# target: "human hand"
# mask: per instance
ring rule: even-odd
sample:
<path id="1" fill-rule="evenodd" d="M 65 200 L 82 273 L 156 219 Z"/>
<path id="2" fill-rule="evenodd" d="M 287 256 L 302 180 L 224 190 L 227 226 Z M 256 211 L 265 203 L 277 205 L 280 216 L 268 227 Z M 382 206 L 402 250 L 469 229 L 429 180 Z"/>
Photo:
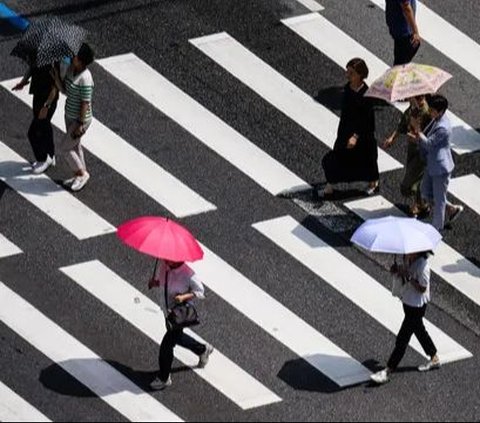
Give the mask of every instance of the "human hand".
<path id="1" fill-rule="evenodd" d="M 18 91 L 22 90 L 25 86 L 29 84 L 29 81 L 26 81 L 22 80 L 22 81 L 16 84 L 12 89 L 12 91 Z"/>
<path id="2" fill-rule="evenodd" d="M 86 130 L 84 125 L 80 124 L 79 125 L 72 133 L 72 135 L 73 139 L 77 139 L 81 137 L 85 134 Z"/>
<path id="3" fill-rule="evenodd" d="M 184 296 L 180 294 L 175 297 L 175 302 L 178 304 L 180 304 L 184 302 Z"/>
<path id="4" fill-rule="evenodd" d="M 153 278 L 151 278 L 148 283 L 148 288 L 151 289 L 155 287 L 158 287 L 160 285 L 158 280 L 157 280 Z"/>
<path id="5" fill-rule="evenodd" d="M 418 132 L 414 132 L 410 131 L 407 133 L 408 139 L 409 141 L 413 143 L 418 142 L 419 134 Z"/>
<path id="6" fill-rule="evenodd" d="M 40 111 L 38 117 L 39 120 L 45 120 L 47 117 L 49 108 L 48 110 L 48 108 L 44 106 Z"/>
<path id="7" fill-rule="evenodd" d="M 420 45 L 421 43 L 421 38 L 419 34 L 420 33 L 414 33 L 411 38 L 411 43 L 413 47 L 416 47 Z"/>
<path id="8" fill-rule="evenodd" d="M 349 149 L 353 149 L 357 145 L 358 139 L 356 136 L 351 136 L 349 140 L 348 139 L 347 147 L 345 148 Z"/>
<path id="9" fill-rule="evenodd" d="M 393 136 L 389 136 L 391 137 L 386 138 L 382 146 L 384 149 L 388 149 L 389 148 L 394 144 L 394 140 Z"/>

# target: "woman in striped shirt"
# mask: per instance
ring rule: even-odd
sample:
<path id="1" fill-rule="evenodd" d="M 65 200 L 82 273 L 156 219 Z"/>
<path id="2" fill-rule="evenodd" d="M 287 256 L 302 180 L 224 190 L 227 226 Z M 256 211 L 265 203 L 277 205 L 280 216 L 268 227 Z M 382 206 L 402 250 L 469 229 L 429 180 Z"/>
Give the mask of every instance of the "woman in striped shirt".
<path id="1" fill-rule="evenodd" d="M 83 44 L 80 49 L 78 54 L 73 58 L 72 64 L 67 73 L 62 84 L 57 72 L 55 76 L 57 84 L 66 95 L 65 118 L 67 133 L 58 146 L 58 151 L 66 160 L 70 167 L 74 172 L 74 176 L 64 181 L 64 185 L 69 186 L 72 191 L 80 191 L 86 184 L 90 177 L 86 167 L 81 141 L 92 121 L 92 98 L 94 85 L 91 73 L 87 68 L 94 61 L 94 53 L 91 47 L 87 44 Z"/>

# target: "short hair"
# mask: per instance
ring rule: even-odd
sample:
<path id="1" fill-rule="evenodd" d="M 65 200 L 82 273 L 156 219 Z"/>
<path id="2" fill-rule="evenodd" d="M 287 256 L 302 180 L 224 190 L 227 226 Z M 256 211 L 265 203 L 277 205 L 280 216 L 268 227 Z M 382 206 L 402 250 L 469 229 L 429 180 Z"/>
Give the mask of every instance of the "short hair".
<path id="1" fill-rule="evenodd" d="M 83 43 L 80 48 L 79 53 L 78 51 L 77 58 L 86 66 L 88 66 L 94 61 L 95 53 L 91 46 L 86 43 Z"/>
<path id="2" fill-rule="evenodd" d="M 367 78 L 369 74 L 369 70 L 367 65 L 363 59 L 359 58 L 353 58 L 347 63 L 346 67 L 354 69 L 363 79 Z"/>
<path id="3" fill-rule="evenodd" d="M 449 105 L 448 100 L 443 96 L 438 94 L 435 94 L 428 98 L 427 97 L 427 101 L 430 108 L 435 110 L 440 113 L 444 112 L 448 109 Z"/>

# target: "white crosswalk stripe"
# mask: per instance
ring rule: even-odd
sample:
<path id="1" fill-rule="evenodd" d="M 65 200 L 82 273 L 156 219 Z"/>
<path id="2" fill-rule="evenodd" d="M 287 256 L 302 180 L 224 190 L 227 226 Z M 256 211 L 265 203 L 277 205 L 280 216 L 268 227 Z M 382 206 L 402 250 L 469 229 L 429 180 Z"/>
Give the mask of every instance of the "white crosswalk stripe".
<path id="1" fill-rule="evenodd" d="M 163 313 L 157 305 L 126 282 L 99 261 L 92 261 L 62 268 L 60 270 L 90 293 L 111 308 L 159 345 L 166 332 L 163 322 Z M 248 409 L 266 405 L 281 401 L 279 397 L 241 369 L 216 349 L 210 357 L 209 365 L 203 369 L 197 369 L 198 357 L 192 353 L 182 349 L 176 349 L 176 356 L 195 371 L 198 375 L 204 379 L 243 409 Z M 201 343 L 207 343 L 190 330 L 184 331 Z M 103 283 L 98 283 L 99 279 Z"/>
<path id="2" fill-rule="evenodd" d="M 224 32 L 190 40 L 193 44 L 213 60 L 290 118 L 301 126 L 330 148 L 333 148 L 336 137 L 339 119 L 335 114 L 312 98 L 243 46 L 228 34 Z M 380 172 L 386 172 L 404 167 L 400 163 L 380 149 L 378 163 Z"/>
<path id="3" fill-rule="evenodd" d="M 480 198 L 478 194 L 480 193 L 480 178 L 473 174 L 460 177 L 454 178 L 450 181 L 449 188 L 449 192 L 460 200 L 473 210 L 476 214 L 480 215 Z"/>
<path id="4" fill-rule="evenodd" d="M 0 281 L 0 320 L 46 356 L 87 387 L 109 405 L 128 419 L 132 421 L 163 421 L 167 422 L 176 421 L 182 421 L 179 417 L 157 401 L 104 361 L 88 348 L 66 332 L 34 307 L 23 299 Z"/>
<path id="5" fill-rule="evenodd" d="M 360 57 L 365 60 L 370 70 L 370 74 L 368 80 L 370 83 L 386 71 L 390 67 L 379 59 L 368 50 L 331 23 L 318 13 L 314 13 L 306 15 L 287 19 L 281 21 L 287 26 L 343 68 L 352 57 Z M 473 128 L 450 111 L 446 111 L 452 124 L 452 148 L 458 155 L 467 154 L 480 150 L 480 134 Z M 397 103 L 396 105 L 400 110 L 404 110 L 404 104 Z"/>
<path id="6" fill-rule="evenodd" d="M 99 216 L 71 194 L 55 183 L 45 175 L 32 175 L 29 163 L 0 140 L 0 155 L 3 160 L 0 164 L 0 179 L 12 188 L 25 199 L 67 230 L 81 240 L 114 232 L 115 228 L 105 220 Z"/>
<path id="7" fill-rule="evenodd" d="M 21 397 L 7 386 L 0 381 L 0 421 L 5 422 L 48 422 L 52 421 L 27 402 Z"/>
<path id="8" fill-rule="evenodd" d="M 99 60 L 98 63 L 110 73 L 162 112 L 171 118 L 219 155 L 227 160 L 269 192 L 275 195 L 309 188 L 309 185 L 264 152 L 228 125 L 174 85 L 148 65 L 133 54 L 120 56 Z"/>
<path id="9" fill-rule="evenodd" d="M 23 251 L 5 237 L 4 235 L 0 233 L 0 258 L 7 257 L 14 255 L 21 254 L 22 252 Z"/>

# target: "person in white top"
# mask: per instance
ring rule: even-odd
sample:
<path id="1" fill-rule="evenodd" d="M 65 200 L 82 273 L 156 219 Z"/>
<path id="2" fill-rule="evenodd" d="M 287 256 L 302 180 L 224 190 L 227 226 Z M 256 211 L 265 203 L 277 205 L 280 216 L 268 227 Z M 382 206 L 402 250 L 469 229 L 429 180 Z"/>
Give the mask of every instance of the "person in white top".
<path id="1" fill-rule="evenodd" d="M 202 283 L 192 270 L 185 263 L 160 260 L 160 264 L 157 268 L 154 276 L 149 282 L 149 289 L 156 287 L 160 287 L 164 288 L 167 281 L 168 281 L 166 298 L 167 304 L 165 304 L 165 295 L 162 294 L 162 308 L 166 317 L 172 307 L 176 304 L 191 302 L 195 299 L 204 299 L 204 288 Z M 208 344 L 201 344 L 194 339 L 183 332 L 183 329 L 172 329 L 167 331 L 160 346 L 159 357 L 159 364 L 160 370 L 158 376 L 150 385 L 153 390 L 162 390 L 171 385 L 172 383 L 170 376 L 174 354 L 173 352 L 176 345 L 179 345 L 190 350 L 194 353 L 199 356 L 198 368 L 203 368 L 207 365 L 210 355 L 213 351 L 213 347 Z"/>
<path id="2" fill-rule="evenodd" d="M 431 252 L 422 252 L 404 256 L 404 266 L 398 266 L 394 265 L 391 270 L 396 276 L 402 278 L 404 282 L 402 297 L 403 306 L 405 314 L 405 318 L 397 337 L 395 348 L 387 364 L 386 368 L 376 373 L 371 376 L 372 381 L 378 384 L 383 384 L 389 381 L 389 375 L 397 368 L 405 353 L 411 338 L 414 333 L 425 352 L 432 359 L 424 365 L 419 366 L 418 370 L 423 372 L 439 368 L 440 362 L 435 345 L 427 332 L 423 322 L 428 302 L 430 301 L 430 268 L 428 264 L 428 256 Z"/>

